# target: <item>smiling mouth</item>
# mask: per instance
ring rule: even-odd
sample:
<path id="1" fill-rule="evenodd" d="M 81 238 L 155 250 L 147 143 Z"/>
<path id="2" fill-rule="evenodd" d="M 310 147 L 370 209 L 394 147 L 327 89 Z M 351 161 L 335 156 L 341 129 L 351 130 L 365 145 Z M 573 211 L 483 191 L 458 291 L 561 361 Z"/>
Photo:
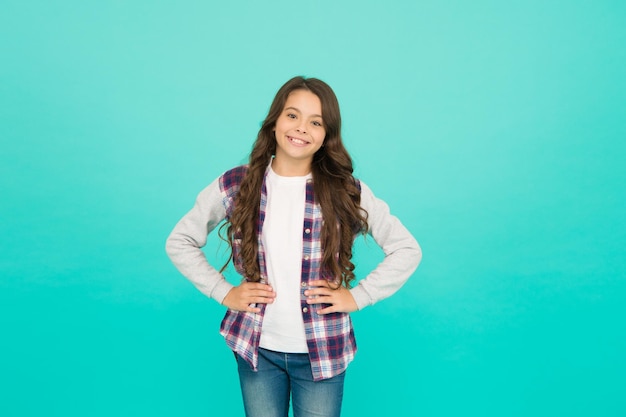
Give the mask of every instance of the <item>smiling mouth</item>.
<path id="1" fill-rule="evenodd" d="M 287 136 L 288 140 L 293 144 L 297 145 L 302 146 L 309 144 L 309 142 L 302 139 L 290 136 Z"/>

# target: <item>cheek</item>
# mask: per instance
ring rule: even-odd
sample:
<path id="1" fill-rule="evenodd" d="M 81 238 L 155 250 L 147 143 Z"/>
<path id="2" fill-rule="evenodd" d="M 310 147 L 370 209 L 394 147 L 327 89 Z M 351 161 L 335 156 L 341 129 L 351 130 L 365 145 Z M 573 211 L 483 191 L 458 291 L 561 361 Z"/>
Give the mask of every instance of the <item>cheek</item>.
<path id="1" fill-rule="evenodd" d="M 288 130 L 288 126 L 283 122 L 277 122 L 274 128 L 274 131 L 275 133 L 280 135 L 284 133 Z"/>

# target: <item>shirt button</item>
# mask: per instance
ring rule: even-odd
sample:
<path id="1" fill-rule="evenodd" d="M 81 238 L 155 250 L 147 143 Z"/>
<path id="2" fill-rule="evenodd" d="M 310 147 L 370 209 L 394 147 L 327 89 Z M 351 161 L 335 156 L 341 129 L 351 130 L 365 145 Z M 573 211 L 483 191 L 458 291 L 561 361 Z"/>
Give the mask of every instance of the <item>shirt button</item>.
<path id="1" fill-rule="evenodd" d="M 306 234 L 310 234 L 311 230 L 312 229 L 306 228 L 305 231 Z"/>
<path id="2" fill-rule="evenodd" d="M 305 255 L 304 258 L 305 261 L 308 261 L 309 260 L 309 256 L 307 255 Z"/>
<path id="3" fill-rule="evenodd" d="M 308 308 L 306 307 L 305 307 L 301 310 L 305 313 L 309 312 L 308 311 Z"/>
<path id="4" fill-rule="evenodd" d="M 307 283 L 306 282 L 302 282 L 301 285 L 303 288 L 307 286 Z"/>

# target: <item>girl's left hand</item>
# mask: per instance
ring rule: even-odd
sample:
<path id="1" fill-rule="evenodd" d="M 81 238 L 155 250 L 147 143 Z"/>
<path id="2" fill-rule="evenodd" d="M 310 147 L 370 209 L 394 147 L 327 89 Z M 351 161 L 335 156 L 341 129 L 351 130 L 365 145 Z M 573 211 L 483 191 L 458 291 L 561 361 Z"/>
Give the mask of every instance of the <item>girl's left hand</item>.
<path id="1" fill-rule="evenodd" d="M 322 315 L 325 314 L 338 312 L 349 313 L 358 310 L 358 307 L 353 297 L 348 289 L 342 286 L 336 289 L 331 288 L 327 280 L 316 280 L 310 282 L 310 287 L 315 287 L 304 292 L 308 304 L 320 304 L 322 303 L 331 304 L 331 306 L 318 310 L 317 313 Z"/>

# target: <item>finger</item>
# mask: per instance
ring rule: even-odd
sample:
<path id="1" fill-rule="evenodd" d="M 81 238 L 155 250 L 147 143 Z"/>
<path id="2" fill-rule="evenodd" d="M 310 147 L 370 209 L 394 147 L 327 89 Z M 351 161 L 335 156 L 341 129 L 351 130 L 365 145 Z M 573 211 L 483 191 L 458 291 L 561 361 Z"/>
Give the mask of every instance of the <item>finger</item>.
<path id="1" fill-rule="evenodd" d="M 258 290 L 273 291 L 272 287 L 270 285 L 261 283 L 244 282 L 240 285 L 248 290 Z"/>
<path id="2" fill-rule="evenodd" d="M 329 284 L 327 280 L 314 280 L 310 282 L 309 281 L 309 286 L 314 287 L 324 287 L 329 288 Z"/>
<path id="3" fill-rule="evenodd" d="M 274 299 L 273 298 L 261 297 L 252 297 L 247 300 L 247 301 L 249 304 L 254 303 L 261 303 L 266 304 L 273 303 Z"/>
<path id="4" fill-rule="evenodd" d="M 332 297 L 328 296 L 319 296 L 315 297 L 310 297 L 306 300 L 308 304 L 323 304 L 321 303 L 333 304 L 333 300 Z"/>
<path id="5" fill-rule="evenodd" d="M 251 297 L 258 297 L 271 298 L 275 298 L 275 293 L 271 291 L 255 290 L 254 291 L 250 291 L 245 294 L 246 296 Z"/>
<path id="6" fill-rule="evenodd" d="M 325 288 L 316 288 L 308 290 L 304 291 L 305 296 L 323 296 L 323 295 L 327 296 L 331 294 L 329 289 Z"/>
<path id="7" fill-rule="evenodd" d="M 337 308 L 335 306 L 331 305 L 331 306 L 321 309 L 317 310 L 317 314 L 322 315 L 337 312 Z"/>

